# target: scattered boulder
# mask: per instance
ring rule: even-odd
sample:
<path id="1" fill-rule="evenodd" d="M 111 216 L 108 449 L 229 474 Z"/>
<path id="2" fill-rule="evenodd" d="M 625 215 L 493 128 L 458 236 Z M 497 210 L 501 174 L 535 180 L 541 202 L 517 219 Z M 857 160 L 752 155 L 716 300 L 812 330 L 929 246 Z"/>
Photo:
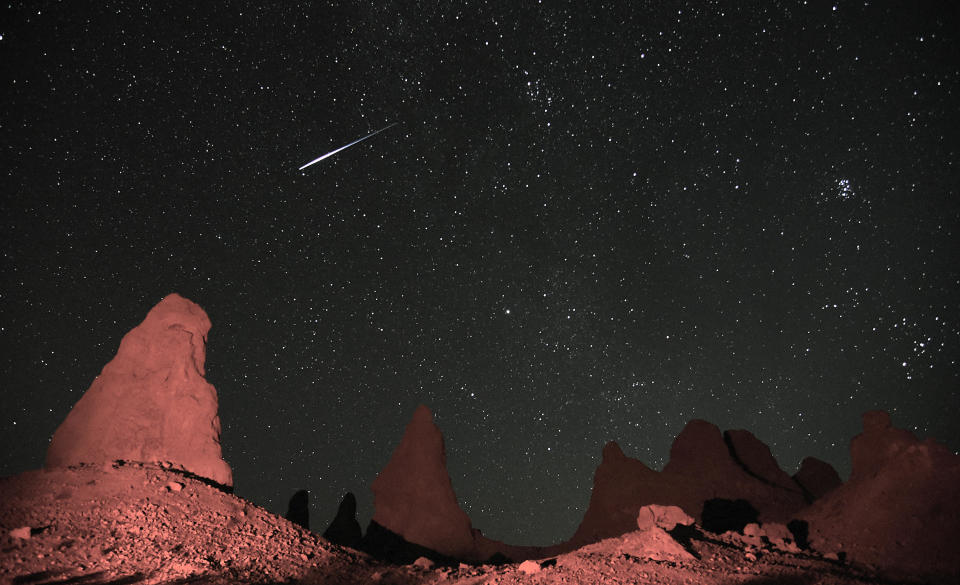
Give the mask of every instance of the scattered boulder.
<path id="1" fill-rule="evenodd" d="M 518 567 L 518 571 L 519 571 L 525 574 L 535 574 L 541 572 L 541 567 L 539 563 L 533 560 L 526 560 L 521 563 Z"/>
<path id="2" fill-rule="evenodd" d="M 431 411 L 421 404 L 416 410 L 390 460 L 372 484 L 375 508 L 373 522 L 412 543 L 456 559 L 476 559 L 477 553 L 470 519 L 459 506 L 448 474 L 443 436 L 434 423 Z"/>
<path id="3" fill-rule="evenodd" d="M 346 547 L 357 548 L 361 542 L 362 536 L 361 527 L 356 517 L 357 511 L 357 503 L 353 492 L 347 492 L 339 505 L 337 514 L 323 535 L 329 541 Z"/>
<path id="4" fill-rule="evenodd" d="M 172 293 L 150 310 L 143 322 L 124 336 L 117 353 L 76 404 L 54 434 L 46 454 L 46 467 L 64 467 L 81 464 L 109 464 L 117 460 L 148 463 L 171 462 L 174 466 L 225 487 L 232 487 L 232 473 L 221 452 L 217 394 L 215 388 L 205 380 L 205 342 L 211 324 L 207 315 L 199 305 Z"/>
<path id="5" fill-rule="evenodd" d="M 30 526 L 23 526 L 9 530 L 9 534 L 13 539 L 28 540 L 31 538 L 32 532 Z"/>
<path id="6" fill-rule="evenodd" d="M 793 478 L 804 491 L 809 501 L 813 502 L 841 485 L 842 482 L 836 470 L 828 463 L 814 457 L 807 457 L 802 460 L 800 468 Z"/>
<path id="7" fill-rule="evenodd" d="M 435 563 L 430 559 L 426 557 L 419 557 L 411 564 L 414 566 L 426 570 L 430 570 L 435 567 Z"/>
<path id="8" fill-rule="evenodd" d="M 792 553 L 799 553 L 801 549 L 798 545 L 792 532 L 786 525 L 779 523 L 767 523 L 762 526 L 763 536 L 768 540 L 770 545 L 775 548 L 782 551 Z"/>
<path id="9" fill-rule="evenodd" d="M 743 527 L 741 541 L 749 547 L 761 549 L 764 545 L 764 538 L 766 535 L 763 529 L 756 523 L 750 523 Z"/>
<path id="10" fill-rule="evenodd" d="M 689 526 L 694 524 L 695 520 L 680 508 L 676 506 L 663 506 L 654 504 L 645 506 L 640 509 L 637 519 L 637 528 L 642 531 L 655 527 L 663 530 L 670 531 L 674 529 L 677 525 Z"/>
<path id="11" fill-rule="evenodd" d="M 309 494 L 307 490 L 299 490 L 292 495 L 288 504 L 288 508 L 285 517 L 288 520 L 302 527 L 309 531 Z"/>

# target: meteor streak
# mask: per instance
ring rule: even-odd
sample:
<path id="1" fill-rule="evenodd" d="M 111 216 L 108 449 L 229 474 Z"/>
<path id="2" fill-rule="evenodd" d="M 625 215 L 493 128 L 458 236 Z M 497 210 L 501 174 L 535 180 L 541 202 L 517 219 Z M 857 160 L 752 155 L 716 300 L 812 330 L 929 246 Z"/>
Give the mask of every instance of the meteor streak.
<path id="1" fill-rule="evenodd" d="M 387 126 L 371 133 L 332 151 L 329 152 L 301 166 L 298 170 L 302 170 L 337 153 L 350 147 L 369 138 L 394 126 L 397 125 L 397 121 Z"/>

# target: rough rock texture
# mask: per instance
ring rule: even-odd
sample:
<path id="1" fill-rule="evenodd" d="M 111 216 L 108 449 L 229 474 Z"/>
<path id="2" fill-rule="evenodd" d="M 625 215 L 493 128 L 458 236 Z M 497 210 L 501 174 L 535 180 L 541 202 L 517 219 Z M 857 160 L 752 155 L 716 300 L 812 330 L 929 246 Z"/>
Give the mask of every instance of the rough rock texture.
<path id="1" fill-rule="evenodd" d="M 732 455 L 748 474 L 771 485 L 783 488 L 790 491 L 800 491 L 800 486 L 785 472 L 780 468 L 769 447 L 758 439 L 751 432 L 744 430 L 729 430 L 724 432 L 724 439 Z"/>
<path id="2" fill-rule="evenodd" d="M 795 555 L 768 546 L 754 553 L 754 561 L 744 557 L 750 554 L 739 539 L 726 536 L 704 537 L 694 529 L 682 543 L 690 558 L 660 533 L 641 537 L 630 534 L 558 556 L 524 564 L 452 565 L 427 569 L 425 561 L 417 565 L 393 566 L 379 563 L 367 555 L 332 545 L 319 536 L 237 497 L 192 478 L 162 468 L 130 465 L 50 469 L 0 479 L 0 583 L 44 584 L 163 584 L 250 585 L 267 583 L 361 585 L 476 585 L 487 582 L 502 585 L 577 585 L 653 583 L 661 585 L 802 584 L 875 585 L 892 581 L 879 581 L 849 565 L 840 565 L 812 554 Z M 182 486 L 180 492 L 167 489 L 172 482 Z"/>
<path id="3" fill-rule="evenodd" d="M 633 531 L 622 535 L 615 550 L 618 555 L 647 560 L 663 562 L 690 561 L 694 559 L 693 555 L 689 552 L 666 531 L 656 526 L 652 526 L 644 530 Z M 608 542 L 602 542 L 581 548 L 579 552 L 590 553 L 602 550 L 609 547 Z"/>
<path id="4" fill-rule="evenodd" d="M 960 583 L 960 533 L 957 529 L 960 524 L 960 458 L 943 445 L 930 440 L 921 442 L 907 431 L 892 428 L 888 414 L 874 411 L 864 415 L 864 432 L 853 439 L 851 446 L 854 468 L 850 481 L 832 491 L 798 515 L 809 524 L 810 546 L 823 553 L 845 553 L 849 561 L 877 566 L 893 579 L 903 576 L 919 577 L 934 581 Z"/>
<path id="5" fill-rule="evenodd" d="M 124 336 L 116 356 L 105 367 L 56 431 L 47 452 L 46 467 L 61 467 L 85 463 L 102 464 L 117 460 L 168 464 L 225 486 L 232 486 L 232 470 L 222 458 L 220 442 L 220 425 L 216 389 L 204 379 L 205 343 L 211 324 L 203 308 L 176 294 L 170 294 L 153 308 L 142 323 Z"/>
<path id="6" fill-rule="evenodd" d="M 852 439 L 851 446 L 852 470 L 850 479 L 853 480 L 868 476 L 881 469 L 884 463 L 905 449 L 918 443 L 918 439 L 907 430 L 894 428 L 887 412 L 874 410 L 867 412 L 862 416 L 863 426 L 863 432 Z"/>
<path id="7" fill-rule="evenodd" d="M 334 547 L 314 533 L 198 479 L 161 467 L 128 464 L 47 469 L 0 479 L 0 583 L 47 584 L 163 584 L 248 585 L 268 583 L 307 583 L 368 584 L 387 569 L 360 553 Z M 25 526 L 34 533 L 28 541 L 12 542 L 6 536 L 6 526 Z M 393 579 L 383 579 L 380 583 L 398 583 Z M 168 489 L 175 483 L 181 490 Z"/>
<path id="8" fill-rule="evenodd" d="M 678 506 L 695 519 L 701 519 L 705 502 L 712 499 L 747 500 L 757 510 L 761 521 L 786 522 L 807 503 L 800 486 L 781 470 L 765 445 L 747 431 L 729 431 L 726 438 L 715 425 L 701 420 L 693 420 L 688 423 L 673 443 L 670 460 L 662 472 L 654 471 L 639 461 L 626 456 L 615 442 L 608 443 L 604 448 L 602 461 L 595 473 L 593 491 L 584 518 L 570 542 L 574 545 L 580 545 L 623 534 L 636 529 L 636 520 L 641 507 L 651 504 Z"/>
<path id="9" fill-rule="evenodd" d="M 601 464 L 597 468 L 594 475 L 593 489 L 587 510 L 581 523 L 571 541 L 575 545 L 582 545 L 636 530 L 639 511 L 642 506 L 649 504 L 678 504 L 678 500 L 688 501 L 694 496 L 685 484 L 676 486 L 680 493 L 672 493 L 671 486 L 662 480 L 661 474 L 651 469 L 640 461 L 627 457 L 616 442 L 611 441 L 603 448 Z"/>
<path id="10" fill-rule="evenodd" d="M 477 554 L 470 519 L 459 506 L 446 467 L 446 455 L 442 434 L 433 421 L 432 414 L 427 407 L 421 405 L 416 410 L 399 445 L 395 449 L 390 460 L 373 483 L 374 503 L 374 522 L 410 542 L 458 559 L 474 559 Z"/>
<path id="11" fill-rule="evenodd" d="M 309 531 L 309 494 L 307 490 L 299 490 L 289 499 L 288 508 L 285 518 Z"/>
<path id="12" fill-rule="evenodd" d="M 842 484 L 839 474 L 830 464 L 814 457 L 805 457 L 801 463 L 800 470 L 792 477 L 801 487 L 811 502 L 817 500 Z"/>
<path id="13" fill-rule="evenodd" d="M 684 512 L 681 508 L 674 506 L 647 505 L 641 508 L 637 517 L 637 529 L 644 530 L 655 527 L 668 531 L 672 530 L 678 525 L 688 526 L 694 524 L 695 520 Z"/>
<path id="14" fill-rule="evenodd" d="M 670 459 L 663 471 L 687 476 L 700 475 L 711 477 L 735 476 L 740 469 L 736 462 L 731 458 L 729 448 L 725 442 L 719 428 L 715 425 L 703 420 L 696 419 L 688 422 L 678 435 L 671 446 Z"/>
<path id="15" fill-rule="evenodd" d="M 518 561 L 534 558 L 542 558 L 571 550 L 567 543 L 546 547 L 509 545 L 486 537 L 472 525 L 467 515 L 458 505 L 446 467 L 446 458 L 442 434 L 433 422 L 432 415 L 427 406 L 420 406 L 416 411 L 391 459 L 373 483 L 375 513 L 358 548 L 376 557 L 402 564 L 413 562 L 417 557 L 424 556 L 444 565 L 462 561 Z"/>
<path id="16" fill-rule="evenodd" d="M 357 503 L 353 492 L 347 492 L 339 505 L 337 514 L 323 534 L 325 538 L 334 543 L 356 549 L 360 542 L 362 537 L 361 527 L 357 519 Z"/>

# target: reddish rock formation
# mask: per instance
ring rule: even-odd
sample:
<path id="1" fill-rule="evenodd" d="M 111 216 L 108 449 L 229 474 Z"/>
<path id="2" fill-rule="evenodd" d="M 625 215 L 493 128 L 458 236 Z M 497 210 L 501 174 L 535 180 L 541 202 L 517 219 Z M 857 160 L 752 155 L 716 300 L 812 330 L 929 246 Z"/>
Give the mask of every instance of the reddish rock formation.
<path id="1" fill-rule="evenodd" d="M 800 486 L 785 472 L 779 466 L 768 446 L 755 437 L 751 432 L 744 430 L 729 430 L 724 433 L 724 438 L 729 448 L 730 452 L 747 473 L 772 485 L 792 491 L 800 491 Z"/>
<path id="2" fill-rule="evenodd" d="M 842 484 L 839 475 L 831 465 L 815 457 L 805 457 L 801 463 L 800 470 L 792 477 L 804 490 L 811 502 L 815 501 Z"/>
<path id="3" fill-rule="evenodd" d="M 695 520 L 684 512 L 682 509 L 676 506 L 663 506 L 654 504 L 642 507 L 639 512 L 637 518 L 637 529 L 642 531 L 655 527 L 667 531 L 671 531 L 678 525 L 689 526 L 694 524 Z"/>
<path id="4" fill-rule="evenodd" d="M 682 483 L 676 485 L 666 481 L 662 474 L 651 469 L 640 461 L 627 457 L 616 442 L 610 442 L 604 447 L 601 464 L 596 469 L 588 508 L 580 525 L 571 540 L 574 545 L 581 545 L 620 535 L 637 529 L 637 519 L 640 508 L 648 504 L 677 505 L 684 508 L 684 502 L 689 507 L 696 499 L 696 495 L 689 485 Z"/>
<path id="5" fill-rule="evenodd" d="M 933 581 L 960 582 L 960 531 L 960 500 L 957 496 L 960 483 L 960 458 L 943 445 L 931 440 L 920 442 L 909 431 L 893 428 L 886 413 L 875 411 L 863 415 L 864 432 L 852 440 L 853 473 L 849 481 L 824 496 L 798 515 L 809 524 L 811 547 L 823 553 L 844 553 L 852 562 L 873 564 L 894 579 L 904 576 L 927 578 Z"/>
<path id="6" fill-rule="evenodd" d="M 375 513 L 372 521 L 409 542 L 457 559 L 474 559 L 477 554 L 470 519 L 459 506 L 448 474 L 443 436 L 434 423 L 430 409 L 421 405 L 416 410 L 390 460 L 373 483 Z"/>
<path id="7" fill-rule="evenodd" d="M 662 472 L 654 471 L 641 462 L 625 456 L 616 443 L 610 443 L 604 448 L 603 459 L 594 476 L 594 486 L 589 505 L 584 517 L 570 543 L 580 545 L 623 534 L 636 528 L 636 518 L 641 507 L 651 504 L 678 506 L 695 519 L 701 519 L 705 501 L 714 499 L 747 500 L 757 511 L 761 521 L 785 522 L 806 504 L 801 488 L 777 465 L 767 446 L 746 431 L 729 431 L 725 437 L 715 425 L 701 420 L 693 420 L 686 425 L 672 445 L 670 460 Z"/>
<path id="8" fill-rule="evenodd" d="M 917 438 L 907 430 L 894 428 L 887 412 L 874 410 L 866 413 L 862 416 L 863 426 L 863 432 L 852 439 L 851 446 L 852 470 L 850 480 L 859 479 L 870 475 L 881 469 L 884 463 L 905 449 L 918 443 Z"/>
<path id="9" fill-rule="evenodd" d="M 467 515 L 458 505 L 447 470 L 443 436 L 434 423 L 429 408 L 421 405 L 417 409 L 391 459 L 373 483 L 375 513 L 358 548 L 376 557 L 404 564 L 414 561 L 417 557 L 425 556 L 442 563 L 458 561 L 519 561 L 532 558 L 542 558 L 570 550 L 570 546 L 563 544 L 550 547 L 516 546 L 487 538 L 478 530 L 473 528 Z"/>
<path id="10" fill-rule="evenodd" d="M 103 464 L 118 460 L 168 464 L 225 486 L 232 486 L 232 470 L 222 458 L 216 389 L 204 379 L 205 343 L 211 324 L 203 308 L 176 294 L 170 294 L 153 308 L 142 323 L 124 336 L 116 356 L 104 368 L 55 432 L 46 455 L 46 467 L 61 467 L 84 463 Z"/>

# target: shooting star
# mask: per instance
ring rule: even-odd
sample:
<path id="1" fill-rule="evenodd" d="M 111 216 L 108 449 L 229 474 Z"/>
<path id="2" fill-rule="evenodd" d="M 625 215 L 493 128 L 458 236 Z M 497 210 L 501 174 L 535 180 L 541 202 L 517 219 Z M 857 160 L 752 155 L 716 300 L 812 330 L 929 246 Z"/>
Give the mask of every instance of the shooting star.
<path id="1" fill-rule="evenodd" d="M 398 122 L 395 122 L 385 127 L 380 129 L 341 147 L 327 153 L 301 166 L 298 170 L 302 170 L 316 163 L 336 154 L 341 151 L 346 149 L 375 135 L 388 129 L 398 124 Z"/>

